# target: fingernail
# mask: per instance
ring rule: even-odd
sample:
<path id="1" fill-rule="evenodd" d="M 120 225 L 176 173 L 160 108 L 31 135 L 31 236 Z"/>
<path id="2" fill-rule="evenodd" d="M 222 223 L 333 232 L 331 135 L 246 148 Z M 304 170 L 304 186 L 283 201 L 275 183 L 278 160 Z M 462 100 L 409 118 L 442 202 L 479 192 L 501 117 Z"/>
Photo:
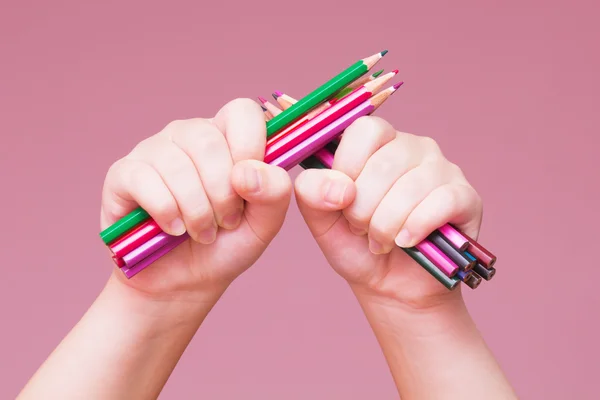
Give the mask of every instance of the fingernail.
<path id="1" fill-rule="evenodd" d="M 222 223 L 223 227 L 226 229 L 235 229 L 239 224 L 241 220 L 242 212 L 238 210 L 231 214 L 224 217 Z"/>
<path id="2" fill-rule="evenodd" d="M 177 236 L 183 235 L 186 231 L 186 228 L 184 222 L 179 218 L 175 218 L 169 225 L 169 229 L 172 235 Z"/>
<path id="3" fill-rule="evenodd" d="M 328 203 L 334 206 L 338 206 L 343 203 L 345 193 L 347 189 L 347 184 L 340 180 L 334 179 L 330 179 L 325 189 L 324 200 Z"/>
<path id="4" fill-rule="evenodd" d="M 410 243 L 411 243 L 412 237 L 410 233 L 407 229 L 402 229 L 396 237 L 395 242 L 398 246 L 403 247 L 409 247 Z"/>
<path id="5" fill-rule="evenodd" d="M 369 239 L 369 250 L 374 254 L 383 254 L 384 252 L 384 250 L 383 245 L 382 245 L 378 242 L 372 239 Z"/>
<path id="6" fill-rule="evenodd" d="M 250 192 L 256 192 L 260 191 L 261 185 L 261 177 L 257 169 L 248 165 L 244 170 L 245 188 Z"/>
<path id="7" fill-rule="evenodd" d="M 217 230 L 216 226 L 211 226 L 211 227 L 200 232 L 197 239 L 199 243 L 206 244 L 210 244 L 214 242 L 216 238 Z"/>
<path id="8" fill-rule="evenodd" d="M 353 226 L 355 225 L 349 224 L 349 230 L 355 235 L 360 236 L 364 236 L 367 232 L 366 230 Z"/>

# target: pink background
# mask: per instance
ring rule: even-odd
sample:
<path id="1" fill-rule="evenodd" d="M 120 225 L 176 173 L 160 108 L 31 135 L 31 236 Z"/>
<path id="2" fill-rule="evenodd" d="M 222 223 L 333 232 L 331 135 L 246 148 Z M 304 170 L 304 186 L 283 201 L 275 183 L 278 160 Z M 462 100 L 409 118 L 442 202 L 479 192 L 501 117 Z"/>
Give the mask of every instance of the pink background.
<path id="1" fill-rule="evenodd" d="M 100 189 L 107 167 L 140 140 L 160 130 L 169 120 L 210 115 L 233 97 L 252 97 L 282 90 L 299 97 L 357 59 L 387 47 L 391 51 L 380 65 L 388 70 L 398 68 L 406 86 L 378 114 L 392 121 L 398 129 L 435 137 L 451 160 L 460 164 L 485 200 L 486 210 L 482 241 L 500 256 L 497 279 L 466 295 L 470 311 L 521 397 L 533 399 L 597 399 L 600 304 L 596 264 L 587 252 L 597 250 L 599 177 L 597 164 L 599 113 L 598 1 L 397 1 L 358 2 L 214 1 L 104 1 L 100 2 L 3 0 L 0 9 L 0 157 L 2 214 L 0 296 L 0 399 L 12 398 L 92 302 L 108 276 L 111 266 L 98 235 Z M 369 327 L 344 282 L 327 267 L 293 204 L 284 229 L 257 265 L 236 282 L 204 324 L 164 390 L 162 398 L 259 399 L 396 399 L 391 377 Z"/>

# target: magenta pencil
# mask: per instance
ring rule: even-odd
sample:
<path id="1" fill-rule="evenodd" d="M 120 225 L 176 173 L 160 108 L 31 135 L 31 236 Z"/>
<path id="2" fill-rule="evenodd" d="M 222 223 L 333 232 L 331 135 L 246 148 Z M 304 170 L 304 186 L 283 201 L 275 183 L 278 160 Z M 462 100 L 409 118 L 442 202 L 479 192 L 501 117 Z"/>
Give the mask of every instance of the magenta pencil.
<path id="1" fill-rule="evenodd" d="M 133 250 L 129 253 L 122 257 L 126 267 L 130 268 L 154 252 L 167 244 L 171 239 L 171 235 L 164 232 L 162 232 L 157 235 L 153 237 Z"/>
<path id="2" fill-rule="evenodd" d="M 428 259 L 441 270 L 449 277 L 453 277 L 459 269 L 457 265 L 431 242 L 427 239 L 425 239 L 419 243 L 415 246 L 420 252 L 424 254 L 427 259 Z"/>
<path id="3" fill-rule="evenodd" d="M 313 155 L 324 165 L 328 168 L 331 168 L 333 164 L 334 156 L 330 151 L 325 148 L 322 148 Z"/>
<path id="4" fill-rule="evenodd" d="M 186 234 L 179 236 L 170 236 L 168 242 L 163 246 L 154 252 L 150 254 L 145 258 L 136 264 L 131 267 L 126 267 L 121 269 L 127 278 L 130 279 L 131 278 L 156 261 L 182 243 L 190 237 Z"/>
<path id="5" fill-rule="evenodd" d="M 460 232 L 450 225 L 446 224 L 441 227 L 437 230 L 447 239 L 458 249 L 462 251 L 466 250 L 469 244 L 469 240 Z"/>

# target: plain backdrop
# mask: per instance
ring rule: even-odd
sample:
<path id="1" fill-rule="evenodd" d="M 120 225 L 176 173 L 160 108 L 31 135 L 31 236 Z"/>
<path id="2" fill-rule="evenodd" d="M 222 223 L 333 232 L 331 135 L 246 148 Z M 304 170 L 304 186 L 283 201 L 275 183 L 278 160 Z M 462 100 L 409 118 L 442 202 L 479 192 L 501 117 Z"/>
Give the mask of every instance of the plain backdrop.
<path id="1" fill-rule="evenodd" d="M 534 399 L 597 399 L 599 305 L 597 252 L 599 175 L 597 166 L 599 114 L 598 1 L 586 1 L 303 1 L 51 1 L 0 1 L 0 205 L 2 225 L 0 232 L 0 399 L 12 398 L 90 305 L 109 276 L 111 265 L 98 235 L 100 191 L 106 169 L 142 139 L 153 134 L 173 119 L 212 116 L 224 103 L 236 97 L 267 96 L 276 89 L 299 98 L 358 59 L 387 48 L 390 52 L 378 67 L 398 70 L 406 85 L 377 112 L 400 130 L 435 137 L 450 160 L 461 166 L 486 203 L 481 241 L 499 256 L 496 279 L 465 295 L 474 319 L 522 398 Z M 283 230 L 256 266 L 235 282 L 205 322 L 164 389 L 163 399 L 395 399 L 397 394 L 382 355 L 366 321 L 345 283 L 327 266 L 293 203 Z"/>

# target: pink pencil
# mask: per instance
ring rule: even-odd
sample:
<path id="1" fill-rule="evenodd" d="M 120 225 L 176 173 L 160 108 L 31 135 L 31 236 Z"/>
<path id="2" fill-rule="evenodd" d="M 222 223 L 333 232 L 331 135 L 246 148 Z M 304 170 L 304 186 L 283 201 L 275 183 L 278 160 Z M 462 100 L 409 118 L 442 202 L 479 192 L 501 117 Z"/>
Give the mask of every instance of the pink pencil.
<path id="1" fill-rule="evenodd" d="M 431 242 L 427 239 L 425 239 L 419 243 L 415 246 L 420 252 L 436 266 L 441 270 L 449 277 L 452 277 L 458 272 L 459 268 L 455 263 L 438 248 Z"/>

